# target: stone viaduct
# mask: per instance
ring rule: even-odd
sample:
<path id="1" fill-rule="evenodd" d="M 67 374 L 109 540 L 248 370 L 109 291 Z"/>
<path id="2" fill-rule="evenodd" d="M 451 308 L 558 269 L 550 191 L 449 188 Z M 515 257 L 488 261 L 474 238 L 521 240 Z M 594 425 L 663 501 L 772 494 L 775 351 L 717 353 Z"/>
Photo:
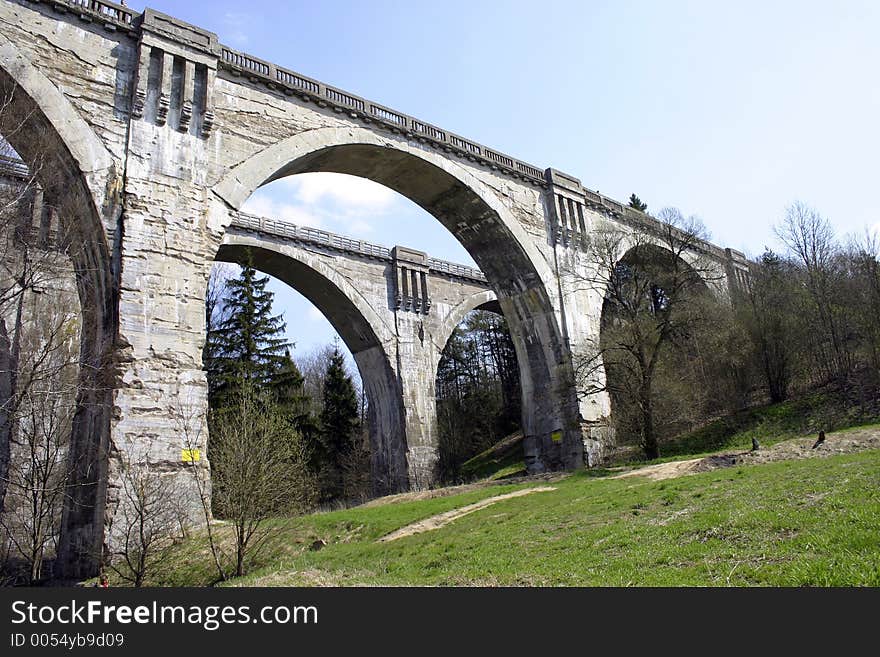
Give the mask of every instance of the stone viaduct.
<path id="1" fill-rule="evenodd" d="M 207 459 L 194 466 L 181 463 L 182 434 L 205 444 L 206 383 L 201 360 L 206 282 L 214 259 L 235 260 L 246 246 L 255 249 L 255 266 L 293 285 L 325 312 L 355 356 L 373 408 L 374 473 L 388 491 L 431 485 L 435 455 L 433 388 L 437 362 L 447 335 L 468 310 L 486 304 L 505 315 L 516 348 L 522 386 L 526 465 L 531 472 L 578 468 L 606 442 L 610 402 L 602 394 L 579 400 L 573 381 L 572 353 L 598 336 L 604 293 L 572 284 L 588 236 L 600 226 L 644 226 L 651 218 L 584 187 L 576 177 L 528 163 L 392 109 L 220 44 L 216 35 L 147 8 L 143 14 L 104 0 L 0 0 L 0 90 L 14 98 L 0 119 L 0 131 L 29 165 L 38 160 L 47 175 L 43 194 L 67 198 L 61 220 L 75 248 L 71 250 L 83 312 L 81 355 L 82 385 L 70 450 L 76 485 L 63 515 L 59 567 L 70 578 L 95 572 L 118 506 L 117 457 L 132 445 L 151 445 L 146 458 L 166 472 L 195 467 L 207 478 Z M 243 215 L 240 208 L 259 186 L 285 176 L 323 170 L 368 178 L 404 195 L 438 219 L 469 251 L 481 272 L 436 261 L 417 251 L 379 247 Z M 748 270 L 743 254 L 704 243 L 699 251 L 717 266 L 716 291 L 723 296 Z"/>

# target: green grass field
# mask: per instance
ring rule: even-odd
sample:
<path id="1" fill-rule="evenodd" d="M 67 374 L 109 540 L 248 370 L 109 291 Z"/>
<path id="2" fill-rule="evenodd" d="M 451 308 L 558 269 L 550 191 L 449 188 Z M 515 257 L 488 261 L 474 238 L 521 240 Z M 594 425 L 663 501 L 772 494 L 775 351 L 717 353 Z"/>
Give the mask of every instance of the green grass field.
<path id="1" fill-rule="evenodd" d="M 819 586 L 880 585 L 880 450 L 844 455 L 729 468 L 654 483 L 641 477 L 614 479 L 582 471 L 550 484 L 557 489 L 498 502 L 439 529 L 383 544 L 376 539 L 409 523 L 495 495 L 546 483 L 493 486 L 453 496 L 358 508 L 275 522 L 269 543 L 246 577 L 228 582 L 233 585 L 436 585 L 721 586 L 730 585 Z M 205 541 L 197 536 L 177 547 L 167 568 L 150 582 L 162 585 L 207 585 L 214 579 Z M 318 537 L 328 543 L 324 549 L 312 552 L 306 547 Z"/>

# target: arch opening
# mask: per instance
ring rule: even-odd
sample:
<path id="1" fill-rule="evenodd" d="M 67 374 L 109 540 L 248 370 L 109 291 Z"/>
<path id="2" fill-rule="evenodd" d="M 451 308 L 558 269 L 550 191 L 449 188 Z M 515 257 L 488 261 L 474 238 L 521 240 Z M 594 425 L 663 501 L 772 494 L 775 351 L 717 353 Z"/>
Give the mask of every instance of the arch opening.
<path id="1" fill-rule="evenodd" d="M 445 484 L 462 483 L 486 476 L 507 476 L 524 473 L 522 445 L 519 369 L 514 345 L 497 300 L 483 301 L 479 298 L 451 333 L 443 349 L 437 368 L 435 388 L 437 406 L 440 480 Z"/>
<path id="2" fill-rule="evenodd" d="M 482 270 L 496 294 L 512 335 L 520 367 L 526 462 L 530 472 L 577 467 L 582 463 L 583 451 L 570 358 L 544 280 L 552 280 L 549 265 L 495 192 L 455 161 L 418 146 L 386 139 L 360 128 L 343 131 L 326 128 L 288 138 L 237 166 L 213 189 L 218 196 L 237 210 L 259 186 L 295 174 L 314 172 L 340 173 L 365 178 L 390 188 L 420 206 L 446 227 Z M 537 192 L 535 204 L 544 203 Z"/>
<path id="3" fill-rule="evenodd" d="M 719 314 L 731 311 L 716 296 L 706 280 L 704 271 L 663 245 L 638 241 L 627 249 L 608 272 L 600 325 L 600 344 L 616 439 L 620 447 L 626 450 L 642 450 L 647 458 L 657 458 L 661 445 L 683 432 L 694 428 L 708 417 L 713 382 L 719 378 L 713 374 L 712 342 L 720 337 L 712 326 Z"/>
<path id="4" fill-rule="evenodd" d="M 3 313 L 7 326 L 6 379 L 2 393 L 20 411 L 23 388 L 33 377 L 22 372 L 23 360 L 16 356 L 16 338 L 37 327 L 29 349 L 44 352 L 55 342 L 65 345 L 47 355 L 38 368 L 55 367 L 39 388 L 46 392 L 60 385 L 65 389 L 55 396 L 55 403 L 40 431 L 58 437 L 63 431 L 55 474 L 64 480 L 64 494 L 52 502 L 62 505 L 58 525 L 46 533 L 44 549 L 52 548 L 52 568 L 33 575 L 76 578 L 94 574 L 103 558 L 103 528 L 107 503 L 107 477 L 113 390 L 116 385 L 116 342 L 118 326 L 115 303 L 116 280 L 101 214 L 96 206 L 88 174 L 82 168 L 84 144 L 96 139 L 88 129 L 72 142 L 71 121 L 81 120 L 53 86 L 22 64 L 9 61 L 7 43 L 0 58 L 0 133 L 10 147 L 2 164 L 19 167 L 21 194 L 11 251 L 7 248 L 3 258 L 7 274 L 29 272 L 12 285 L 4 286 Z M 106 164 L 97 149 L 88 165 Z M 6 419 L 7 428 L 19 431 L 21 426 Z M 60 365 L 61 353 L 70 354 L 70 362 Z M 40 396 L 28 395 L 31 406 Z M 44 396 L 39 403 L 49 404 L 49 397 Z M 19 306 L 24 318 L 15 316 Z M 49 108 L 49 99 L 59 101 Z"/>
<path id="5" fill-rule="evenodd" d="M 216 261 L 239 264 L 248 261 L 259 271 L 282 282 L 303 296 L 324 315 L 350 352 L 357 368 L 368 403 L 365 411 L 370 440 L 369 460 L 373 496 L 399 492 L 408 488 L 407 473 L 407 447 L 405 439 L 405 423 L 399 382 L 387 355 L 387 336 L 380 337 L 383 327 L 382 322 L 369 306 L 356 301 L 358 296 L 336 272 L 322 264 L 319 258 L 311 258 L 304 252 L 286 252 L 281 244 L 275 249 L 248 236 L 228 233 L 217 253 Z"/>

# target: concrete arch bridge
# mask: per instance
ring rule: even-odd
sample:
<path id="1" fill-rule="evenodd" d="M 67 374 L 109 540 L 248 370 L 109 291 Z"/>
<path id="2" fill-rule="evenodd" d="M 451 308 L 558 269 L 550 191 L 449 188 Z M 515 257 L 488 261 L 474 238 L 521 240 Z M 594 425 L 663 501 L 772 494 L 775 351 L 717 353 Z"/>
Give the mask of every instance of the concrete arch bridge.
<path id="1" fill-rule="evenodd" d="M 70 446 L 76 486 L 64 512 L 59 565 L 71 577 L 94 573 L 119 508 L 117 457 L 132 446 L 150 444 L 148 460 L 181 470 L 181 416 L 187 433 L 205 442 L 206 383 L 201 360 L 206 282 L 214 258 L 235 259 L 245 246 L 258 250 L 260 268 L 296 286 L 323 308 L 354 354 L 374 406 L 374 465 L 389 490 L 430 485 L 437 445 L 430 402 L 439 347 L 465 311 L 492 301 L 508 322 L 520 367 L 526 464 L 531 472 L 581 467 L 586 445 L 602 446 L 610 405 L 602 393 L 580 401 L 574 388 L 571 353 L 598 335 L 603 294 L 569 284 L 588 237 L 601 226 L 631 227 L 650 218 L 582 185 L 578 179 L 551 168 L 538 167 L 397 110 L 223 45 L 215 34 L 147 8 L 143 13 L 104 0 L 0 0 L 0 88 L 14 99 L 0 120 L 0 130 L 29 165 L 40 161 L 46 199 L 65 196 L 63 224 L 77 247 L 72 251 L 83 312 L 82 355 L 84 385 Z M 326 238 L 241 214 L 242 205 L 258 187 L 284 176 L 319 171 L 360 175 L 399 192 L 429 212 L 459 240 L 480 268 L 476 273 L 401 247 L 389 251 L 336 235 Z M 698 250 L 717 267 L 721 295 L 745 276 L 748 267 L 742 255 L 704 242 Z M 182 403 L 189 409 L 176 415 L 171 406 Z"/>

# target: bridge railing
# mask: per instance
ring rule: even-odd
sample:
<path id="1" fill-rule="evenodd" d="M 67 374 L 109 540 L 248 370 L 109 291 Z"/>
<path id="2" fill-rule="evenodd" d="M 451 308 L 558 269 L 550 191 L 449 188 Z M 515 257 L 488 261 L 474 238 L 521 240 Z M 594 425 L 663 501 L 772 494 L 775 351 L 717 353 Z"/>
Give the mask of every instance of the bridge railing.
<path id="1" fill-rule="evenodd" d="M 393 131 L 424 142 L 430 142 L 444 150 L 542 187 L 547 184 L 545 170 L 385 106 L 323 83 L 309 77 L 221 44 L 219 48 L 219 66 L 238 76 L 265 83 L 269 88 L 279 89 L 289 96 L 297 95 L 322 107 L 330 106 L 336 111 L 349 114 L 355 118 L 382 124 Z M 59 11 L 75 13 L 83 20 L 99 20 L 110 29 L 120 28 L 130 31 L 135 31 L 140 14 L 135 10 L 107 0 L 41 0 Z M 605 196 L 585 189 L 586 198 L 602 209 L 619 214 L 624 212 L 624 205 Z"/>
<path id="2" fill-rule="evenodd" d="M 433 142 L 445 150 L 459 153 L 463 157 L 482 162 L 495 169 L 542 186 L 545 184 L 544 170 L 522 161 L 377 103 L 325 84 L 303 75 L 231 48 L 220 45 L 220 65 L 236 75 L 244 76 L 254 81 L 261 81 L 274 88 L 280 88 L 289 95 L 297 94 L 305 99 L 314 101 L 320 106 L 331 106 L 338 111 L 351 113 L 354 118 L 361 118 L 384 124 L 393 130 L 426 142 Z"/>
<path id="3" fill-rule="evenodd" d="M 77 11 L 83 19 L 92 17 L 102 19 L 106 25 L 110 26 L 115 24 L 122 27 L 129 28 L 133 27 L 135 19 L 140 13 L 125 6 L 104 0 L 44 0 L 60 11 Z"/>
<path id="4" fill-rule="evenodd" d="M 481 270 L 464 265 L 434 258 L 429 256 L 428 262 L 430 270 L 465 279 L 488 282 Z"/>
<path id="5" fill-rule="evenodd" d="M 387 107 L 229 47 L 219 45 L 219 65 L 236 75 L 263 82 L 272 89 L 280 89 L 287 95 L 298 95 L 323 107 L 330 106 L 336 111 L 349 113 L 352 117 L 383 124 L 393 131 L 426 142 L 432 142 L 442 149 L 543 187 L 547 184 L 547 172 L 537 167 Z M 99 21 L 109 29 L 121 29 L 132 32 L 138 28 L 140 13 L 130 8 L 108 0 L 40 0 L 61 12 L 71 13 L 86 21 Z M 567 179 L 581 189 L 587 203 L 629 221 L 638 221 L 637 217 L 623 204 L 597 192 L 581 187 L 580 182 L 556 171 L 554 175 Z M 724 250 L 708 243 L 706 249 L 719 257 Z M 368 250 L 385 249 L 376 245 L 372 245 Z M 449 263 L 453 268 L 465 266 Z"/>
<path id="6" fill-rule="evenodd" d="M 352 253 L 380 260 L 392 261 L 392 250 L 385 246 L 312 227 L 298 225 L 265 217 L 258 216 L 243 212 L 239 212 L 234 215 L 232 225 L 252 231 L 291 239 L 299 242 L 313 244 L 344 252 Z M 479 269 L 435 258 L 428 258 L 429 270 L 443 275 L 461 278 L 488 285 L 487 279 Z"/>
<path id="7" fill-rule="evenodd" d="M 369 257 L 391 260 L 391 250 L 386 247 L 366 241 L 308 226 L 302 226 L 269 218 L 238 212 L 233 219 L 233 225 L 255 231 L 319 245 L 342 251 L 352 252 Z"/>
<path id="8" fill-rule="evenodd" d="M 29 168 L 22 160 L 0 155 L 0 177 L 4 177 L 27 178 L 30 174 Z"/>

